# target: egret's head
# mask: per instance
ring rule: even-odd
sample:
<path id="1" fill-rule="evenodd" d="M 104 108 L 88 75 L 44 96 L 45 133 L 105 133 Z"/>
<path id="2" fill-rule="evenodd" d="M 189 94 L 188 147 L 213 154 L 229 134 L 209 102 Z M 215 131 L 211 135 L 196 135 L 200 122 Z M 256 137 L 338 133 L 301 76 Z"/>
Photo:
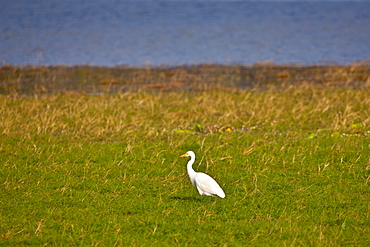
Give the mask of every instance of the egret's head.
<path id="1" fill-rule="evenodd" d="M 193 151 L 189 151 L 184 154 L 179 157 L 190 157 L 195 156 L 195 153 Z"/>

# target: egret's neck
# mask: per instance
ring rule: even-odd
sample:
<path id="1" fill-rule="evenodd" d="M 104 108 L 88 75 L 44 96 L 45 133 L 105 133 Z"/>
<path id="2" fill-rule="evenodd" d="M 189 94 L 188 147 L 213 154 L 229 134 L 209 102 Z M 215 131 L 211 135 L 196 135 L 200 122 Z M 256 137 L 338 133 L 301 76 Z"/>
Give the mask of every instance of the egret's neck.
<path id="1" fill-rule="evenodd" d="M 196 173 L 192 167 L 192 166 L 195 161 L 195 157 L 193 156 L 191 156 L 191 158 L 189 162 L 187 164 L 187 170 L 188 174 L 190 177 L 191 179 L 193 174 L 194 176 L 195 174 Z"/>

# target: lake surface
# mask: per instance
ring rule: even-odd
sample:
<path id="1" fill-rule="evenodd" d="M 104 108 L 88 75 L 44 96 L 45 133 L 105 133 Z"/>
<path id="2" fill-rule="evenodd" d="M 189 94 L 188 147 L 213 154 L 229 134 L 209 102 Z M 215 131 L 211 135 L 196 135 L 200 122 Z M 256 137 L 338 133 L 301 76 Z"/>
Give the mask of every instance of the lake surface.
<path id="1" fill-rule="evenodd" d="M 39 0 L 2 0 L 0 11 L 0 59 L 1 63 L 20 65 L 26 64 L 71 65 L 82 64 L 112 66 L 122 65 L 141 66 L 145 64 L 156 65 L 174 65 L 208 63 L 236 64 L 251 64 L 263 61 L 273 62 L 278 64 L 295 63 L 306 65 L 324 63 L 347 64 L 357 61 L 370 59 L 370 1 L 347 2 L 299 1 L 282 2 L 278 1 L 267 2 L 231 1 L 140 1 L 96 0 L 92 1 L 82 0 L 73 1 Z"/>

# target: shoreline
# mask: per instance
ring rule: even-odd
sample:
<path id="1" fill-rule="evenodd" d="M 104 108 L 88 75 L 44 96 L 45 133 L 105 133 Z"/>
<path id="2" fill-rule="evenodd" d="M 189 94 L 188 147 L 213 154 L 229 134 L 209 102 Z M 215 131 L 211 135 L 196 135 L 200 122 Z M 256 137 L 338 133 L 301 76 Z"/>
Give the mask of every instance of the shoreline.
<path id="1" fill-rule="evenodd" d="M 155 91 L 164 92 L 222 90 L 280 90 L 304 88 L 343 88 L 366 89 L 370 88 L 370 64 L 367 60 L 349 65 L 282 65 L 267 63 L 258 63 L 251 66 L 240 65 L 210 64 L 202 64 L 167 67 L 154 67 L 148 66 L 144 68 L 122 66 L 109 67 L 89 65 L 75 65 L 71 66 L 59 65 L 25 65 L 21 66 L 5 65 L 0 66 L 0 94 L 45 94 L 67 92 L 73 91 L 82 93 L 93 94 L 134 91 Z"/>

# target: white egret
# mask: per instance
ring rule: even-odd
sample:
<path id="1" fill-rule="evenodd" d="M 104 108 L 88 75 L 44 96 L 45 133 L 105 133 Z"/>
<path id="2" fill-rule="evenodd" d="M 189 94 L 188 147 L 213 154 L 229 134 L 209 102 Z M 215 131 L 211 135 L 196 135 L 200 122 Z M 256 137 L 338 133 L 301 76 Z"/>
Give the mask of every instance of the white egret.
<path id="1" fill-rule="evenodd" d="M 213 178 L 208 175 L 204 173 L 199 172 L 195 172 L 192 166 L 195 161 L 195 154 L 193 151 L 189 151 L 183 155 L 179 156 L 182 157 L 189 157 L 191 158 L 189 162 L 187 164 L 187 171 L 190 179 L 192 183 L 197 189 L 200 195 L 212 196 L 216 195 L 222 198 L 225 198 L 225 194 L 221 187 L 219 185 Z"/>

